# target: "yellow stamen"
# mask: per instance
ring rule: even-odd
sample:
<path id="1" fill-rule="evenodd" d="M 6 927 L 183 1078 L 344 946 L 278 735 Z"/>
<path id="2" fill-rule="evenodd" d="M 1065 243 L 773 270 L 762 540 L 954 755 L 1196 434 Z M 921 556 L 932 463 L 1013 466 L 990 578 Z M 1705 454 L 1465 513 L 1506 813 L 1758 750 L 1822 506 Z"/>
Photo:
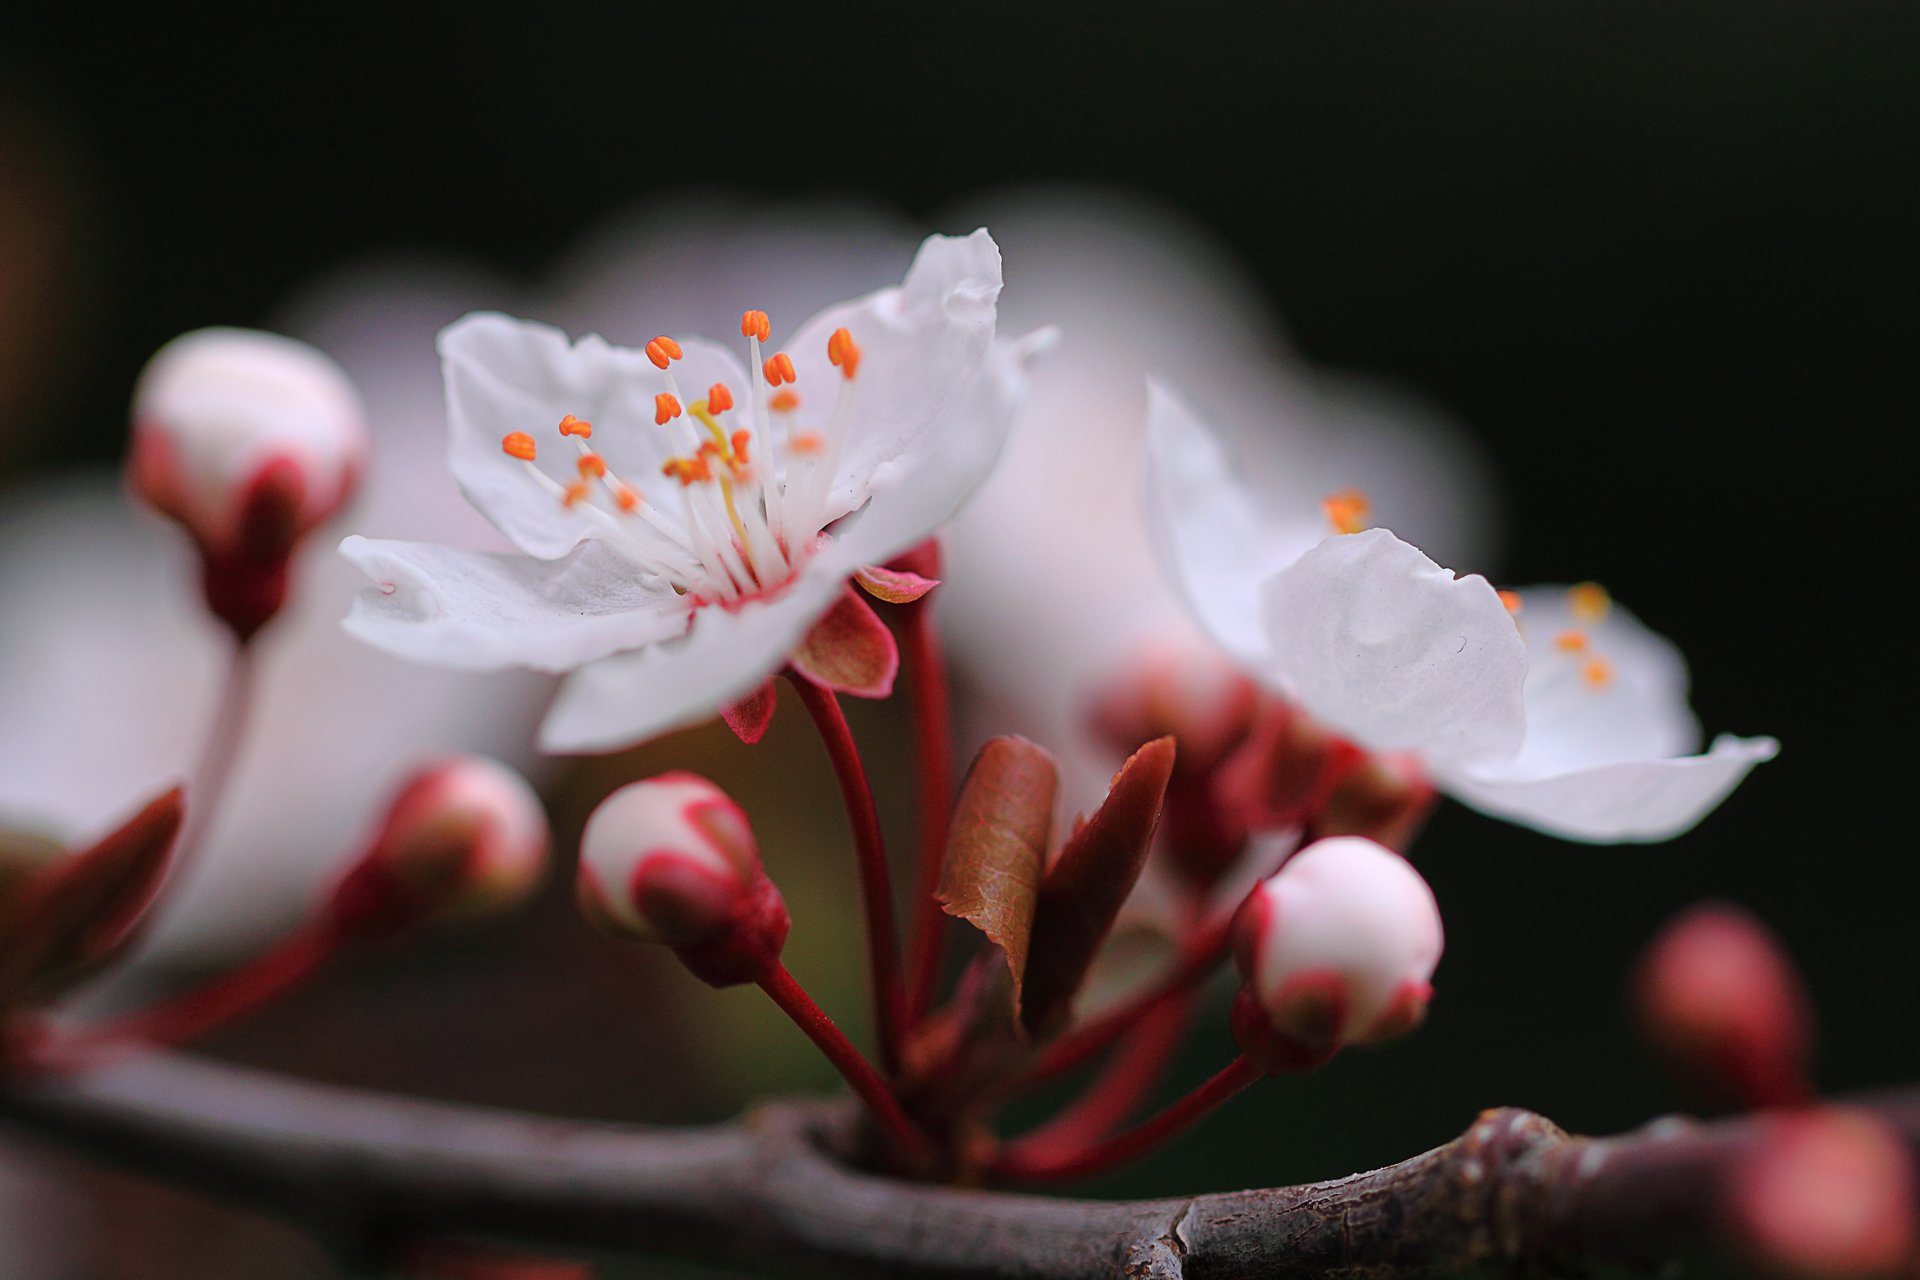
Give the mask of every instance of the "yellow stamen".
<path id="1" fill-rule="evenodd" d="M 1565 653 L 1578 653 L 1586 650 L 1589 643 L 1589 637 L 1583 630 L 1569 629 L 1558 634 L 1554 641 L 1556 649 Z"/>
<path id="2" fill-rule="evenodd" d="M 504 437 L 502 443 L 503 450 L 508 456 L 525 461 L 533 461 L 536 457 L 536 444 L 531 435 L 525 432 L 511 432 Z"/>
<path id="3" fill-rule="evenodd" d="M 1499 590 L 1497 594 L 1503 607 L 1511 615 L 1517 616 L 1523 611 L 1523 600 L 1517 592 L 1509 590 Z"/>
<path id="4" fill-rule="evenodd" d="M 1336 532 L 1342 534 L 1358 533 L 1369 527 L 1371 504 L 1365 495 L 1358 490 L 1349 488 L 1324 498 L 1322 502 L 1323 512 Z"/>
<path id="5" fill-rule="evenodd" d="M 1590 626 L 1600 623 L 1607 615 L 1611 606 L 1610 597 L 1604 587 L 1592 582 L 1583 582 L 1570 588 L 1568 592 L 1568 603 L 1570 611 L 1576 619 Z"/>
<path id="6" fill-rule="evenodd" d="M 1588 685 L 1597 691 L 1604 689 L 1611 684 L 1614 674 L 1612 665 L 1604 659 L 1594 657 L 1583 666 L 1582 675 Z"/>

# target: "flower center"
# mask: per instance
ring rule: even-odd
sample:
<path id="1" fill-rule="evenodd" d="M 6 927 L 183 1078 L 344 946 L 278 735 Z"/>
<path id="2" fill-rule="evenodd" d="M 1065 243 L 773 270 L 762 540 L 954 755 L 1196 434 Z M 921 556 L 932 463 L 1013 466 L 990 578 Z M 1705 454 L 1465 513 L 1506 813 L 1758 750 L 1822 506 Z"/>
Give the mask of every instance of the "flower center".
<path id="1" fill-rule="evenodd" d="M 1612 685 L 1614 675 L 1613 663 L 1594 652 L 1590 630 L 1605 620 L 1611 608 L 1611 597 L 1598 583 L 1584 582 L 1568 589 L 1568 609 L 1577 625 L 1555 635 L 1553 645 L 1558 652 L 1579 663 L 1580 677 L 1588 687 L 1599 693 Z"/>
<path id="2" fill-rule="evenodd" d="M 556 429 L 578 449 L 577 477 L 563 485 L 537 466 L 537 444 L 529 432 L 511 432 L 502 441 L 503 452 L 520 461 L 548 496 L 585 518 L 594 532 L 632 554 L 643 571 L 658 575 L 695 604 L 735 604 L 773 592 L 790 581 L 817 544 L 827 520 L 833 481 L 851 413 L 861 350 L 846 328 L 836 329 L 827 342 L 829 362 L 841 372 L 833 410 L 822 429 L 800 429 L 795 420 L 802 404 L 793 360 L 785 352 L 762 353 L 771 328 L 765 311 L 743 312 L 740 332 L 749 345 L 748 405 L 740 409 L 728 384 L 716 381 L 699 399 L 687 396 L 674 374 L 683 348 L 665 334 L 648 342 L 643 351 L 663 376 L 666 390 L 655 396 L 653 425 L 664 437 L 659 469 L 673 498 L 650 502 L 640 486 L 622 479 L 590 445 L 595 426 L 568 413 Z"/>

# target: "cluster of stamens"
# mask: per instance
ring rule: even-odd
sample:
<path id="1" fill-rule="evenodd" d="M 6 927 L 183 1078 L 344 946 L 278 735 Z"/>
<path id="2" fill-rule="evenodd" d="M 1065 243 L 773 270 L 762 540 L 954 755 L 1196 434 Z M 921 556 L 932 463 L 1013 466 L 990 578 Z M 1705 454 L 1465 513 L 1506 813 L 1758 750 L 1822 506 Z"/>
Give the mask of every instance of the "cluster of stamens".
<path id="1" fill-rule="evenodd" d="M 698 400 L 684 395 L 673 370 L 684 354 L 679 342 L 663 334 L 646 343 L 643 352 L 664 377 L 666 390 L 654 396 L 654 425 L 669 437 L 659 474 L 677 483 L 679 512 L 670 515 L 656 510 L 638 486 L 621 479 L 589 445 L 595 425 L 568 413 L 556 429 L 578 448 L 577 478 L 563 485 L 537 466 L 537 442 L 527 431 L 511 432 L 502 439 L 503 452 L 524 463 L 531 476 L 566 508 L 590 519 L 599 535 L 632 554 L 643 570 L 657 574 L 699 602 L 733 603 L 775 589 L 792 578 L 827 522 L 831 485 L 849 419 L 861 351 L 846 328 L 836 329 L 826 344 L 829 360 L 842 374 L 835 406 L 823 431 L 800 430 L 790 421 L 801 405 L 794 362 L 785 351 L 762 356 L 771 326 L 765 311 L 749 310 L 741 317 L 741 335 L 749 341 L 749 367 L 761 373 L 750 381 L 747 408 L 738 410 L 732 389 L 718 381 Z M 595 503 L 596 492 L 604 493 L 610 506 Z"/>

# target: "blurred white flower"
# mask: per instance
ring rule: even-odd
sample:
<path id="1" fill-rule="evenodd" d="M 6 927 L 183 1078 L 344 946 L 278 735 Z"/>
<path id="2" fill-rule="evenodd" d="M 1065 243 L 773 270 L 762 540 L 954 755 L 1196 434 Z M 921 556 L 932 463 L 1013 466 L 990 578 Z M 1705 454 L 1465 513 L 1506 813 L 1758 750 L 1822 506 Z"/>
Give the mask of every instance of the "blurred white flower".
<path id="1" fill-rule="evenodd" d="M 0 825 L 80 842 L 124 814 L 140 797 L 190 773 L 217 700 L 225 638 L 198 604 L 193 551 L 158 520 L 135 509 L 112 476 L 101 474 L 42 480 L 7 496 L 0 522 L 0 766 Z M 360 577 L 324 544 L 298 554 L 291 605 L 260 638 L 262 665 L 251 724 L 228 797 L 188 875 L 170 891 L 144 950 L 157 959 L 220 953 L 255 944 L 306 912 L 375 826 L 380 805 L 404 770 L 431 756 L 464 749 L 522 762 L 551 682 L 530 675 L 506 683 L 448 672 L 425 672 L 343 637 L 338 621 Z M 363 391 L 374 452 L 353 508 L 360 517 L 415 536 L 480 539 L 491 533 L 464 505 L 438 458 L 445 438 L 431 334 L 477 302 L 501 300 L 500 286 L 464 270 L 392 262 L 357 270 L 316 288 L 275 323 L 330 353 Z"/>
<path id="2" fill-rule="evenodd" d="M 991 224 L 1010 264 L 1001 317 L 1010 328 L 1057 322 L 1063 339 L 1036 372 L 1001 465 L 952 526 L 945 542 L 946 582 L 934 598 L 965 686 L 964 720 L 974 741 L 1011 730 L 1045 743 L 1062 764 L 1062 798 L 1068 813 L 1095 805 L 1120 758 L 1090 725 L 1092 703 L 1120 673 L 1157 654 L 1212 651 L 1155 568 L 1139 494 L 1145 454 L 1146 371 L 1165 368 L 1209 390 L 1254 476 L 1267 486 L 1311 501 L 1336 483 L 1360 483 L 1408 517 L 1408 532 L 1452 554 L 1481 561 L 1488 555 L 1493 506 L 1476 457 L 1456 429 L 1431 409 L 1380 385 L 1311 369 L 1289 354 L 1276 320 L 1247 281 L 1247 271 L 1215 246 L 1205 230 L 1171 213 L 1113 193 L 1015 192 L 968 205 L 957 216 Z"/>
<path id="3" fill-rule="evenodd" d="M 1666 839 L 1689 829 L 1778 747 L 1772 739 L 1722 737 L 1698 755 L 1699 730 L 1686 703 L 1686 667 L 1675 650 L 1591 585 L 1500 593 L 1480 576 L 1459 578 L 1383 528 L 1366 529 L 1365 499 L 1343 490 L 1318 505 L 1243 483 L 1221 442 L 1172 394 L 1155 384 L 1149 402 L 1150 512 L 1167 573 L 1179 584 L 1199 624 L 1253 675 L 1334 730 L 1373 752 L 1412 752 L 1441 789 L 1477 808 L 1570 839 L 1600 842 Z"/>
<path id="4" fill-rule="evenodd" d="M 785 351 L 763 352 L 771 327 L 765 311 L 740 316 L 751 372 L 721 345 L 657 336 L 638 352 L 496 315 L 474 315 L 442 334 L 455 472 L 469 498 L 526 556 L 481 555 L 428 544 L 349 538 L 341 549 L 378 584 L 358 597 L 346 625 L 362 639 L 424 662 L 479 669 L 516 665 L 575 673 L 543 726 L 542 743 L 552 750 L 599 750 L 630 744 L 707 717 L 771 676 L 843 592 L 849 574 L 906 550 L 947 520 L 991 466 L 1019 395 L 1031 342 L 995 342 L 1000 254 L 984 231 L 962 238 L 930 237 L 901 285 L 824 311 L 802 326 Z M 558 422 L 559 438 L 542 447 L 528 431 Z"/>

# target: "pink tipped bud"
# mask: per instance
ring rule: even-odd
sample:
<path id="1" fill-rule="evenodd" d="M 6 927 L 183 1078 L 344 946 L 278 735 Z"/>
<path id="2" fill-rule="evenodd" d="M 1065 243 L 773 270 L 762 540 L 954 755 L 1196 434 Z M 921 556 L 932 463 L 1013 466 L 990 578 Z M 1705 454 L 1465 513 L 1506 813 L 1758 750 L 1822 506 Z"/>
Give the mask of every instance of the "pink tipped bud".
<path id="1" fill-rule="evenodd" d="M 184 525 L 203 551 L 209 607 L 242 634 L 249 634 L 277 611 L 284 599 L 286 560 L 299 539 L 333 513 L 350 496 L 367 453 L 365 414 L 357 392 L 337 365 L 317 350 L 287 338 L 248 330 L 216 328 L 190 332 L 164 346 L 147 365 L 135 389 L 129 479 L 134 490 L 146 503 Z"/>
<path id="2" fill-rule="evenodd" d="M 1098 694 L 1093 713 L 1094 726 L 1116 751 L 1129 754 L 1144 743 L 1166 735 L 1175 738 L 1181 772 L 1210 772 L 1242 741 L 1253 721 L 1256 689 L 1227 658 L 1198 638 L 1162 638 L 1138 649 Z"/>
<path id="3" fill-rule="evenodd" d="M 1795 1104 L 1810 1096 L 1807 1067 L 1812 1041 L 1812 1017 L 1804 986 L 1783 947 L 1759 920 L 1736 907 L 1715 904 L 1693 908 L 1671 923 L 1649 947 L 1638 974 L 1635 993 L 1638 1016 L 1649 1038 L 1682 1072 L 1726 1102 L 1747 1107 Z"/>
<path id="4" fill-rule="evenodd" d="M 1310 844 L 1250 895 L 1235 925 L 1236 954 L 1246 986 L 1235 1009 L 1234 1030 L 1241 1047 L 1276 1073 L 1313 1070 L 1341 1047 L 1379 1042 L 1407 1033 L 1421 1022 L 1431 993 L 1430 979 L 1443 948 L 1441 919 L 1431 890 L 1409 863 L 1388 849 L 1360 837 L 1334 837 Z"/>
<path id="5" fill-rule="evenodd" d="M 1821 1280 L 1905 1274 L 1920 1244 L 1916 1231 L 1914 1175 L 1900 1138 L 1874 1118 L 1836 1108 L 1770 1118 L 1762 1147 L 1735 1175 L 1727 1213 L 1735 1240 L 1749 1257 L 1772 1274 Z"/>
<path id="6" fill-rule="evenodd" d="M 1296 706 L 1275 699 L 1264 702 L 1244 742 L 1221 767 L 1218 790 L 1222 803 L 1253 831 L 1297 828 L 1322 815 L 1333 789 L 1367 758 L 1358 749 L 1324 728 Z"/>
<path id="7" fill-rule="evenodd" d="M 431 918 L 471 917 L 505 910 L 529 898 L 547 868 L 550 840 L 544 812 L 533 790 L 517 773 L 494 761 L 478 757 L 453 757 L 417 771 L 400 790 L 368 849 L 337 886 L 330 909 L 337 925 L 348 932 L 379 932 Z"/>
<path id="8" fill-rule="evenodd" d="M 1435 804 L 1437 794 L 1411 757 L 1365 756 L 1334 780 L 1315 828 L 1325 835 L 1358 835 L 1403 853 L 1415 839 Z"/>
<path id="9" fill-rule="evenodd" d="M 582 835 L 579 888 L 582 910 L 603 926 L 670 947 L 695 974 L 716 987 L 756 980 L 777 960 L 791 923 L 782 899 L 762 870 L 754 835 L 744 812 L 717 785 L 689 772 L 674 772 L 625 786 L 608 796 L 592 813 Z"/>

